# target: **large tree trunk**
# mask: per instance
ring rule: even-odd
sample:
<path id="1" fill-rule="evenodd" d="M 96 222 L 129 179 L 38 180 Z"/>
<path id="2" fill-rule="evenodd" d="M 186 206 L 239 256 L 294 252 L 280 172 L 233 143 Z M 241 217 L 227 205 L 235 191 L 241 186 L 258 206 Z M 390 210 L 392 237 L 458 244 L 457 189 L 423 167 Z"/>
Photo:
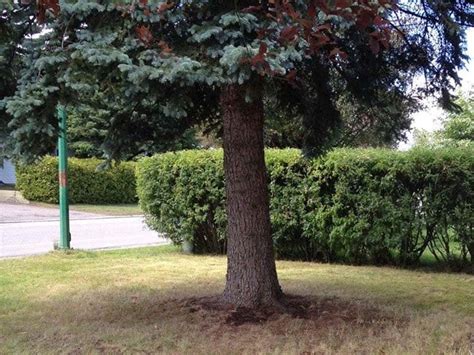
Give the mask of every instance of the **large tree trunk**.
<path id="1" fill-rule="evenodd" d="M 274 258 L 269 210 L 269 201 L 266 170 L 264 158 L 263 127 L 264 115 L 262 98 L 260 89 L 253 87 L 251 98 L 253 102 L 246 102 L 245 98 L 246 90 L 244 86 L 234 85 L 223 87 L 221 93 L 221 104 L 224 126 L 224 159 L 228 223 L 227 235 L 228 241 L 227 251 L 228 259 L 227 279 L 223 300 L 234 305 L 253 308 L 263 305 L 276 304 L 281 298 L 282 292 L 278 282 Z"/>

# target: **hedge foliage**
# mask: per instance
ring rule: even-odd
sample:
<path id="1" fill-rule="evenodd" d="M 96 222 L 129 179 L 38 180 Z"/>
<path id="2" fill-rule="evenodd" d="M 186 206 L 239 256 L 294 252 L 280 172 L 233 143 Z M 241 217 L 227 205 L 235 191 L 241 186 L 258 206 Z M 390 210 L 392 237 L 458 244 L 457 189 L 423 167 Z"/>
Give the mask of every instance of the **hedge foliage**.
<path id="1" fill-rule="evenodd" d="M 474 151 L 470 149 L 417 149 L 406 152 L 358 149 L 354 150 L 338 150 L 328 155 L 325 159 L 312 164 L 306 185 L 319 189 L 314 195 L 318 203 L 308 205 L 306 222 L 306 234 L 321 242 L 318 246 L 328 260 L 342 260 L 355 263 L 384 263 L 416 264 L 427 250 L 438 260 L 455 265 L 474 258 L 474 209 Z"/>
<path id="2" fill-rule="evenodd" d="M 86 159 L 70 158 L 68 168 L 69 199 L 71 203 L 104 204 L 133 203 L 137 202 L 135 172 L 135 162 L 124 162 L 109 169 L 102 170 L 97 169 L 103 161 L 96 159 Z M 36 164 L 20 166 L 17 167 L 17 187 L 27 200 L 51 203 L 58 203 L 58 162 L 56 157 L 45 157 Z"/>
<path id="3" fill-rule="evenodd" d="M 310 161 L 302 158 L 298 150 L 267 150 L 266 157 L 271 199 L 270 203 L 274 245 L 278 257 L 294 259 L 383 264 L 417 264 L 422 254 L 428 251 L 437 259 L 454 264 L 463 264 L 474 258 L 474 238 L 473 234 L 474 214 L 474 151 L 470 148 L 447 148 L 438 150 L 416 149 L 406 152 L 372 149 L 341 149 L 333 151 L 321 159 Z M 192 241 L 196 252 L 221 253 L 225 251 L 225 232 L 226 222 L 224 188 L 223 153 L 218 151 L 186 151 L 162 154 L 140 160 L 137 169 L 137 190 L 141 206 L 146 214 L 148 224 L 155 230 L 166 233 L 177 245 L 186 240 Z"/>

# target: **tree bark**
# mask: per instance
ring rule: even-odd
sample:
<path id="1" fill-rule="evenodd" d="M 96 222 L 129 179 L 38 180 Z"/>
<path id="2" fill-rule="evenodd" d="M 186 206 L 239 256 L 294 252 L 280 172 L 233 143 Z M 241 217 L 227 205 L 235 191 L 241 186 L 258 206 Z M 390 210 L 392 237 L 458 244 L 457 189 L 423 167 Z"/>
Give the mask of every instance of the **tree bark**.
<path id="1" fill-rule="evenodd" d="M 239 306 L 255 308 L 261 305 L 277 305 L 282 296 L 282 292 L 278 282 L 272 243 L 266 167 L 264 157 L 263 127 L 264 114 L 261 88 L 252 86 L 252 102 L 245 101 L 246 87 L 237 85 L 230 85 L 222 88 L 220 99 L 224 126 L 224 164 L 226 183 L 226 194 L 228 222 L 227 233 L 228 243 L 227 247 L 228 265 L 224 301 Z"/>

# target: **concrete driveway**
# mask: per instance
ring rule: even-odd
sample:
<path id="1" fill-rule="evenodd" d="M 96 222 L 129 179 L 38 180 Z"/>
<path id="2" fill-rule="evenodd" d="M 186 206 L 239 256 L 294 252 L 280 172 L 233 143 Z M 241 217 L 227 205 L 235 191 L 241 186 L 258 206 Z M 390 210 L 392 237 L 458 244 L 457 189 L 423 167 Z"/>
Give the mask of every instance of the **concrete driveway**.
<path id="1" fill-rule="evenodd" d="M 8 257 L 40 254 L 53 250 L 54 242 L 58 240 L 59 234 L 59 209 L 28 205 L 0 203 L 0 257 Z M 148 229 L 144 223 L 142 216 L 116 217 L 82 212 L 71 211 L 70 215 L 71 221 L 71 247 L 77 249 L 121 248 L 165 244 L 169 242 L 157 233 Z"/>

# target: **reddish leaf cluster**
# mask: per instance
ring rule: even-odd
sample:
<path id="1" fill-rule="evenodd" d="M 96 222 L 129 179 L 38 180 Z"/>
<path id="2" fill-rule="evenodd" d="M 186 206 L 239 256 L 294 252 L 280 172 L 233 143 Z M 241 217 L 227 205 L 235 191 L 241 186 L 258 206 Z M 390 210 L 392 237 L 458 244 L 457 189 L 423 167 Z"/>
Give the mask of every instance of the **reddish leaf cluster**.
<path id="1" fill-rule="evenodd" d="M 171 9 L 175 6 L 175 3 L 173 2 L 165 2 L 161 4 L 158 9 L 158 13 L 162 14 L 163 13 Z"/>
<path id="2" fill-rule="evenodd" d="M 263 65 L 267 68 L 268 64 L 265 59 L 265 56 L 268 50 L 268 47 L 266 43 L 261 41 L 258 54 L 254 56 L 254 57 L 250 59 L 250 64 L 253 66 Z"/>
<path id="3" fill-rule="evenodd" d="M 308 10 L 306 14 L 301 14 L 295 10 L 290 0 L 273 0 L 274 11 L 278 20 L 281 21 L 286 15 L 296 24 L 281 31 L 281 38 L 282 42 L 291 41 L 299 36 L 303 36 L 308 42 L 310 46 L 310 50 L 314 52 L 321 50 L 321 48 L 335 45 L 333 38 L 334 29 L 330 23 L 326 23 L 321 25 L 317 25 L 317 16 L 319 12 L 335 17 L 339 17 L 356 24 L 359 29 L 367 31 L 370 35 L 370 46 L 375 53 L 378 53 L 380 46 L 387 47 L 390 36 L 390 29 L 385 20 L 378 15 L 379 7 L 394 6 L 393 0 L 381 0 L 377 4 L 367 0 L 338 0 L 331 2 L 324 0 L 312 0 L 308 6 Z M 343 54 L 340 50 L 332 53 Z"/>
<path id="4" fill-rule="evenodd" d="M 153 36 L 150 30 L 147 26 L 142 25 L 137 27 L 136 26 L 135 31 L 136 33 L 138 38 L 147 46 L 148 46 L 152 43 L 153 39 Z"/>
<path id="5" fill-rule="evenodd" d="M 162 54 L 167 55 L 172 53 L 172 49 L 171 48 L 168 44 L 168 43 L 163 40 L 160 40 L 158 43 L 158 45 L 160 48 L 162 52 Z"/>
<path id="6" fill-rule="evenodd" d="M 289 0 L 275 0 L 274 4 L 279 17 L 286 16 L 290 17 L 298 25 L 281 31 L 281 37 L 283 42 L 302 36 L 307 40 L 311 52 L 317 52 L 323 49 L 328 49 L 330 58 L 336 58 L 347 59 L 347 54 L 337 47 L 337 42 L 334 37 L 334 29 L 331 23 L 327 23 L 320 25 L 316 25 L 318 12 L 322 12 L 326 15 L 337 16 L 355 24 L 361 30 L 366 31 L 369 35 L 369 45 L 372 51 L 377 55 L 382 48 L 388 48 L 392 31 L 386 20 L 379 16 L 379 9 L 388 7 L 395 8 L 395 0 L 380 0 L 378 4 L 367 0 L 338 0 L 331 2 L 324 0 L 314 0 L 309 4 L 307 14 L 302 15 L 295 11 Z"/>
<path id="7" fill-rule="evenodd" d="M 156 11 L 156 13 L 161 14 L 171 9 L 176 6 L 176 2 L 168 1 L 163 2 L 156 8 L 152 5 L 150 6 L 149 0 L 134 0 L 132 1 L 126 1 L 120 2 L 115 4 L 115 8 L 123 13 L 124 16 L 133 14 L 138 9 L 143 12 L 143 15 L 147 17 L 152 15 L 154 13 L 151 11 Z"/>
<path id="8" fill-rule="evenodd" d="M 388 48 L 392 31 L 386 20 L 379 16 L 380 7 L 390 7 L 395 8 L 394 0 L 380 0 L 377 4 L 367 0 L 337 0 L 333 1 L 321 0 L 313 0 L 309 2 L 307 12 L 303 14 L 296 10 L 292 0 L 267 0 L 268 7 L 258 6 L 251 6 L 243 10 L 246 12 L 259 13 L 279 23 L 289 24 L 279 32 L 279 41 L 285 46 L 303 37 L 308 43 L 311 54 L 325 50 L 331 59 L 347 59 L 347 54 L 339 47 L 333 23 L 329 22 L 318 25 L 318 14 L 322 12 L 328 16 L 341 18 L 356 25 L 359 29 L 368 33 L 368 44 L 373 52 L 377 55 L 382 48 Z M 269 67 L 266 61 L 267 46 L 262 44 L 258 54 L 246 61 L 253 66 L 265 72 L 269 72 Z M 258 33 L 258 38 L 264 40 L 271 31 L 262 28 Z M 296 76 L 296 72 L 289 72 L 286 78 L 290 80 Z"/>
<path id="9" fill-rule="evenodd" d="M 152 43 L 154 39 L 153 35 L 149 28 L 149 27 L 142 25 L 135 28 L 136 35 L 145 46 L 150 46 Z M 167 55 L 173 52 L 172 51 L 172 50 L 168 43 L 163 40 L 161 40 L 157 42 L 158 47 L 162 50 L 162 54 Z"/>
<path id="10" fill-rule="evenodd" d="M 242 64 L 248 64 L 255 68 L 261 69 L 264 72 L 269 73 L 270 71 L 270 66 L 266 60 L 266 56 L 268 51 L 268 47 L 266 43 L 261 41 L 258 53 L 254 56 L 250 58 L 242 58 L 241 61 Z"/>
<path id="11" fill-rule="evenodd" d="M 44 23 L 46 18 L 46 14 L 49 10 L 50 11 L 56 16 L 58 15 L 60 11 L 59 0 L 37 0 L 37 18 L 39 23 Z"/>
<path id="12" fill-rule="evenodd" d="M 294 26 L 288 26 L 281 31 L 280 36 L 280 40 L 284 43 L 286 43 L 291 42 L 295 40 L 297 36 L 299 31 L 298 27 Z"/>

